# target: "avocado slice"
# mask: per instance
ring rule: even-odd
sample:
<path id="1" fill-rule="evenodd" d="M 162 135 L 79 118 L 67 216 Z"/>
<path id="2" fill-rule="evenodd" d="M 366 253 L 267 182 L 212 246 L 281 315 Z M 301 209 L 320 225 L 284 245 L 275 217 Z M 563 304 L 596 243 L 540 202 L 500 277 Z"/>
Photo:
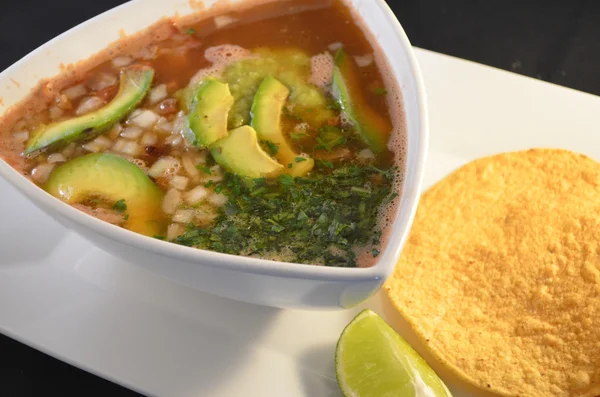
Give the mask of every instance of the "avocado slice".
<path id="1" fill-rule="evenodd" d="M 150 236 L 160 234 L 164 226 L 161 206 L 163 197 L 163 193 L 139 167 L 123 158 L 112 154 L 102 153 L 94 153 L 75 158 L 56 168 L 52 173 L 44 186 L 45 191 L 69 204 L 83 203 L 93 198 L 97 198 L 110 204 L 124 200 L 127 208 L 123 215 L 127 218 L 125 227 L 135 232 Z"/>
<path id="2" fill-rule="evenodd" d="M 154 76 L 154 70 L 147 66 L 133 65 L 121 71 L 119 91 L 110 103 L 99 109 L 82 116 L 58 122 L 40 126 L 32 135 L 26 146 L 24 154 L 28 155 L 36 151 L 52 146 L 61 146 L 76 141 L 91 138 L 104 132 L 130 112 L 136 106 L 140 103 L 148 91 Z"/>
<path id="3" fill-rule="evenodd" d="M 353 59 L 346 54 L 343 49 L 339 49 L 336 53 L 334 61 L 333 82 L 332 86 L 334 95 L 365 143 L 376 153 L 382 153 L 386 148 L 392 126 L 366 103 L 362 94 L 360 85 L 358 68 Z"/>
<path id="4" fill-rule="evenodd" d="M 234 102 L 234 97 L 231 95 L 228 84 L 222 83 L 216 80 L 211 79 L 204 82 L 199 88 L 194 97 L 192 105 L 192 110 L 188 116 L 188 122 L 190 128 L 194 134 L 194 144 L 201 148 L 208 147 L 219 140 L 228 136 L 227 126 L 228 114 L 230 109 Z"/>
<path id="5" fill-rule="evenodd" d="M 283 107 L 290 92 L 288 88 L 276 79 L 270 76 L 265 78 L 259 87 L 254 99 L 251 109 L 252 120 L 251 125 L 256 131 L 260 140 L 269 141 L 277 145 L 278 149 L 275 155 L 276 159 L 286 167 L 285 172 L 295 177 L 306 175 L 314 166 L 314 160 L 306 155 L 301 156 L 294 151 L 287 141 L 283 133 L 281 126 L 281 116 Z"/>
<path id="6" fill-rule="evenodd" d="M 256 132 L 251 126 L 243 126 L 236 129 L 230 130 L 228 137 L 221 139 L 211 147 L 211 153 L 216 162 L 225 169 L 235 174 L 245 177 L 255 178 L 276 176 L 283 172 L 284 167 L 268 155 L 259 145 Z"/>

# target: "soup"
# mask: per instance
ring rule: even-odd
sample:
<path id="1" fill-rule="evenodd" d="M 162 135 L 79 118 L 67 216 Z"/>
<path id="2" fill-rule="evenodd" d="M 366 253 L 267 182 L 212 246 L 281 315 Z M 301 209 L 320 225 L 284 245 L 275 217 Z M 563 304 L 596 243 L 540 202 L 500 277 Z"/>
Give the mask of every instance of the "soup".
<path id="1" fill-rule="evenodd" d="M 77 65 L 63 76 L 41 83 L 34 93 L 5 116 L 0 134 L 0 154 L 6 161 L 52 195 L 90 215 L 141 234 L 200 249 L 297 263 L 351 267 L 372 265 L 385 245 L 386 230 L 397 202 L 403 158 L 404 130 L 400 91 L 389 76 L 387 64 L 345 4 L 338 0 L 290 0 L 257 4 L 243 10 L 222 8 L 194 19 L 162 21 L 136 37 L 126 38 L 95 58 Z"/>

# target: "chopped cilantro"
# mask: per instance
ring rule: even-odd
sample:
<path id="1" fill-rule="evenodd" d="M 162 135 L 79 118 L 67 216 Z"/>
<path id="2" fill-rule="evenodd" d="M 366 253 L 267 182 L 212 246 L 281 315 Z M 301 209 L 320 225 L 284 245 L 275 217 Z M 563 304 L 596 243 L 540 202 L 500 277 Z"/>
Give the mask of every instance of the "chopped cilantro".
<path id="1" fill-rule="evenodd" d="M 161 240 L 166 240 L 166 237 L 162 235 L 154 235 L 153 238 Z"/>
<path id="2" fill-rule="evenodd" d="M 196 32 L 194 28 L 189 28 L 186 30 L 186 34 L 188 35 L 192 35 Z"/>
<path id="3" fill-rule="evenodd" d="M 395 169 L 383 170 L 373 167 L 347 166 L 335 169 L 323 168 L 312 176 L 294 178 L 289 175 L 280 175 L 275 181 L 262 178 L 246 180 L 227 172 L 223 181 L 218 185 L 228 197 L 228 203 L 219 209 L 219 214 L 211 227 L 189 225 L 187 231 L 174 241 L 178 244 L 232 254 L 268 256 L 277 253 L 286 252 L 283 260 L 304 263 L 316 263 L 332 266 L 355 267 L 357 262 L 354 247 L 374 245 L 373 255 L 377 253 L 376 247 L 382 234 L 376 227 L 379 208 L 391 194 L 392 181 L 395 175 Z"/>
<path id="4" fill-rule="evenodd" d="M 127 214 L 122 218 L 126 221 L 129 219 L 129 214 Z"/>
<path id="5" fill-rule="evenodd" d="M 290 186 L 294 184 L 294 179 L 291 175 L 287 174 L 283 174 L 279 176 L 279 182 L 284 186 Z"/>
<path id="6" fill-rule="evenodd" d="M 271 141 L 266 141 L 264 142 L 268 148 L 271 155 L 276 155 L 279 149 L 279 145 Z"/>
<path id="7" fill-rule="evenodd" d="M 318 160 L 316 161 L 317 165 L 327 168 L 333 169 L 334 167 L 333 163 L 329 160 Z"/>
<path id="8" fill-rule="evenodd" d="M 119 212 L 125 212 L 127 209 L 127 205 L 124 199 L 120 199 L 113 205 L 113 209 Z"/>
<path id="9" fill-rule="evenodd" d="M 319 149 L 324 149 L 329 151 L 338 146 L 346 143 L 347 138 L 343 131 L 338 127 L 326 125 L 320 128 L 316 139 L 317 143 L 316 148 Z"/>
<path id="10" fill-rule="evenodd" d="M 197 165 L 196 168 L 202 171 L 206 174 L 208 175 L 212 175 L 212 171 L 210 167 L 205 165 L 199 164 L 201 165 Z"/>
<path id="11" fill-rule="evenodd" d="M 308 137 L 308 134 L 304 132 L 295 132 L 297 133 L 292 132 L 291 134 L 290 132 L 290 138 L 295 141 L 304 139 Z"/>
<path id="12" fill-rule="evenodd" d="M 298 163 L 302 162 L 307 161 L 307 158 L 305 157 L 299 156 L 295 158 L 295 162 Z"/>

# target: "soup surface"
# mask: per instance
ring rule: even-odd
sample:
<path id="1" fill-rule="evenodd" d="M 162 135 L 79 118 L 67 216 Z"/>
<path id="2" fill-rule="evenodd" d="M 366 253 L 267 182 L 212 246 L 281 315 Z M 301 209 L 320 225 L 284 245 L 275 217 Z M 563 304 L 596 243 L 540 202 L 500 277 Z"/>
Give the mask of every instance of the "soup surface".
<path id="1" fill-rule="evenodd" d="M 179 244 L 226 253 L 301 263 L 350 267 L 371 265 L 384 247 L 386 231 L 395 209 L 403 164 L 404 127 L 400 91 L 388 74 L 386 62 L 346 6 L 339 0 L 290 0 L 201 14 L 195 19 L 163 21 L 136 37 L 126 38 L 92 60 L 75 67 L 69 77 L 41 83 L 39 89 L 5 116 L 0 133 L 0 156 L 49 193 L 95 217 L 139 233 Z"/>

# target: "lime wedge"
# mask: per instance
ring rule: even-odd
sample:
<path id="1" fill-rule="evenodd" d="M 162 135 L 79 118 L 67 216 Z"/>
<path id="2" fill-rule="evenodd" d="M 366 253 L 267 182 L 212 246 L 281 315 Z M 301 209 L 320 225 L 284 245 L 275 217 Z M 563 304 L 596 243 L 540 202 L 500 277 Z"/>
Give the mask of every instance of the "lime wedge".
<path id="1" fill-rule="evenodd" d="M 337 344 L 336 353 L 336 374 L 339 386 L 345 397 L 446 397 L 451 395 L 445 385 L 428 365 L 407 342 L 390 327 L 387 323 L 371 310 L 364 310 L 355 317 L 345 328 Z"/>

